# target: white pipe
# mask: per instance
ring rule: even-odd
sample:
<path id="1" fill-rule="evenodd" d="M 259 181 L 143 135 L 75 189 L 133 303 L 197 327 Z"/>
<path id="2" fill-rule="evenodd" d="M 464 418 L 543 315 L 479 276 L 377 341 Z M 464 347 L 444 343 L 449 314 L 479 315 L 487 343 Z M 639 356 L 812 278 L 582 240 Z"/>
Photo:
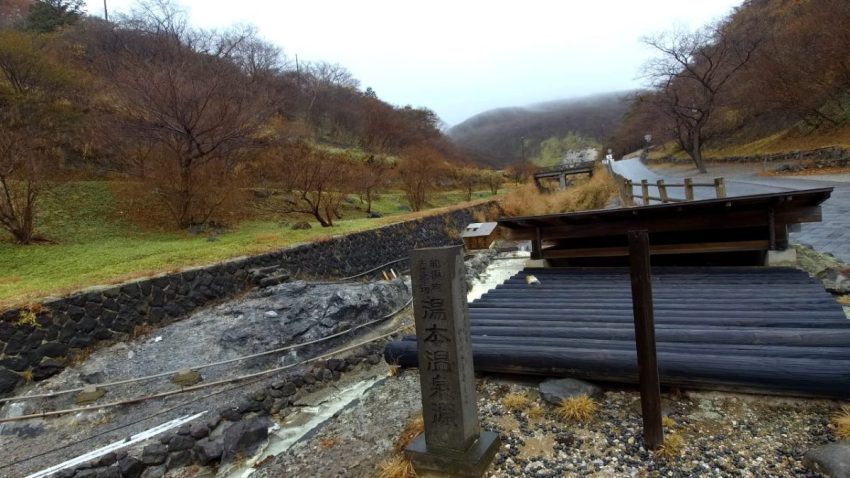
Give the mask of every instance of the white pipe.
<path id="1" fill-rule="evenodd" d="M 27 476 L 26 478 L 41 478 L 49 476 L 64 469 L 69 468 L 85 463 L 102 456 L 110 452 L 121 449 L 148 439 L 169 430 L 180 426 L 204 415 L 206 411 L 194 415 L 180 417 L 119 441 L 114 442 L 110 444 L 54 466 Z"/>

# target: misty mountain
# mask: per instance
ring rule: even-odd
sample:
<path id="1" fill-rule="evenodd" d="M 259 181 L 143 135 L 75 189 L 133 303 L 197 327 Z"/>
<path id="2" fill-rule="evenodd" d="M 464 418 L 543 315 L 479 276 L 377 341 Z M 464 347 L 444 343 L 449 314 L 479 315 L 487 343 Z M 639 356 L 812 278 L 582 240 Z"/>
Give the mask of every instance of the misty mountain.
<path id="1" fill-rule="evenodd" d="M 518 107 L 507 107 L 490 110 L 476 115 L 451 128 L 447 133 L 457 145 L 468 152 L 477 162 L 497 167 L 502 167 L 522 159 L 522 138 L 525 138 L 525 159 L 536 155 L 542 141 L 553 136 L 562 137 L 571 131 L 603 143 L 617 130 L 628 107 L 631 90 L 575 98 L 558 100 Z"/>

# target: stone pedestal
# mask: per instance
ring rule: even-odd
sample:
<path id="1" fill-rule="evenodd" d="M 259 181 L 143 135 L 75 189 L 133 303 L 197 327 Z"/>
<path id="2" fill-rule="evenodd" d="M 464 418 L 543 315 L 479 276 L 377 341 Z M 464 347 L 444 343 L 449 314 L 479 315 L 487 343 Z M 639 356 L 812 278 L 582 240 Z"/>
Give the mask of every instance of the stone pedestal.
<path id="1" fill-rule="evenodd" d="M 432 452 L 428 450 L 424 434 L 416 438 L 405 450 L 406 455 L 414 465 L 418 477 L 422 478 L 437 477 L 481 477 L 492 461 L 498 451 L 501 444 L 498 434 L 491 431 L 482 431 L 477 441 L 467 450 L 461 453 L 455 453 L 447 451 L 437 452 Z"/>
<path id="2" fill-rule="evenodd" d="M 420 475 L 428 472 L 435 476 L 456 476 L 479 477 L 489 464 L 499 447 L 498 435 L 491 432 L 481 433 L 478 421 L 465 275 L 462 245 L 437 248 L 417 249 L 412 253 L 411 262 L 418 358 L 425 430 L 405 451 Z"/>
<path id="3" fill-rule="evenodd" d="M 780 267 L 780 266 L 789 267 L 796 267 L 797 263 L 797 256 L 796 249 L 790 248 L 784 250 L 768 250 L 765 260 L 765 266 Z"/>

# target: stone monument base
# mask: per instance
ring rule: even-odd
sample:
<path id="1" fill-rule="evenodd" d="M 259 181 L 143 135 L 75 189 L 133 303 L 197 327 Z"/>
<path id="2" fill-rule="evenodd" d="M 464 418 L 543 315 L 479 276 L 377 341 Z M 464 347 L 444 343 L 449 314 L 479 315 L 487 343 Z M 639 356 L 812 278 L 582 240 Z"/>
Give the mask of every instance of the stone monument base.
<path id="1" fill-rule="evenodd" d="M 419 435 L 405 450 L 405 454 L 411 461 L 418 476 L 423 478 L 434 477 L 471 477 L 480 478 L 492 461 L 499 449 L 501 442 L 497 433 L 489 431 L 482 431 L 477 441 L 466 452 L 438 451 L 429 451 L 426 445 L 424 433 Z"/>

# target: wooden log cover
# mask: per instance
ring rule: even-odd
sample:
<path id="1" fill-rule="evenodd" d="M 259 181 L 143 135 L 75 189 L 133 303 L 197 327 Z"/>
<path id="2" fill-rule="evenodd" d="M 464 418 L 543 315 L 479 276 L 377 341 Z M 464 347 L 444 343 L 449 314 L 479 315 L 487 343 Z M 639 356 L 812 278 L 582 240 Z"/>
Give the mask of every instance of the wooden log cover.
<path id="1" fill-rule="evenodd" d="M 819 283 L 800 270 L 784 268 L 654 268 L 652 282 L 659 370 L 663 386 L 759 391 L 794 395 L 850 398 L 850 323 L 842 309 Z M 482 372 L 564 376 L 631 384 L 637 384 L 637 366 L 628 269 L 526 269 L 470 304 L 470 313 L 475 369 Z M 387 345 L 385 359 L 403 366 L 416 366 L 415 342 L 405 339 Z M 528 285 L 525 278 L 529 274 L 538 277 L 540 285 Z"/>

